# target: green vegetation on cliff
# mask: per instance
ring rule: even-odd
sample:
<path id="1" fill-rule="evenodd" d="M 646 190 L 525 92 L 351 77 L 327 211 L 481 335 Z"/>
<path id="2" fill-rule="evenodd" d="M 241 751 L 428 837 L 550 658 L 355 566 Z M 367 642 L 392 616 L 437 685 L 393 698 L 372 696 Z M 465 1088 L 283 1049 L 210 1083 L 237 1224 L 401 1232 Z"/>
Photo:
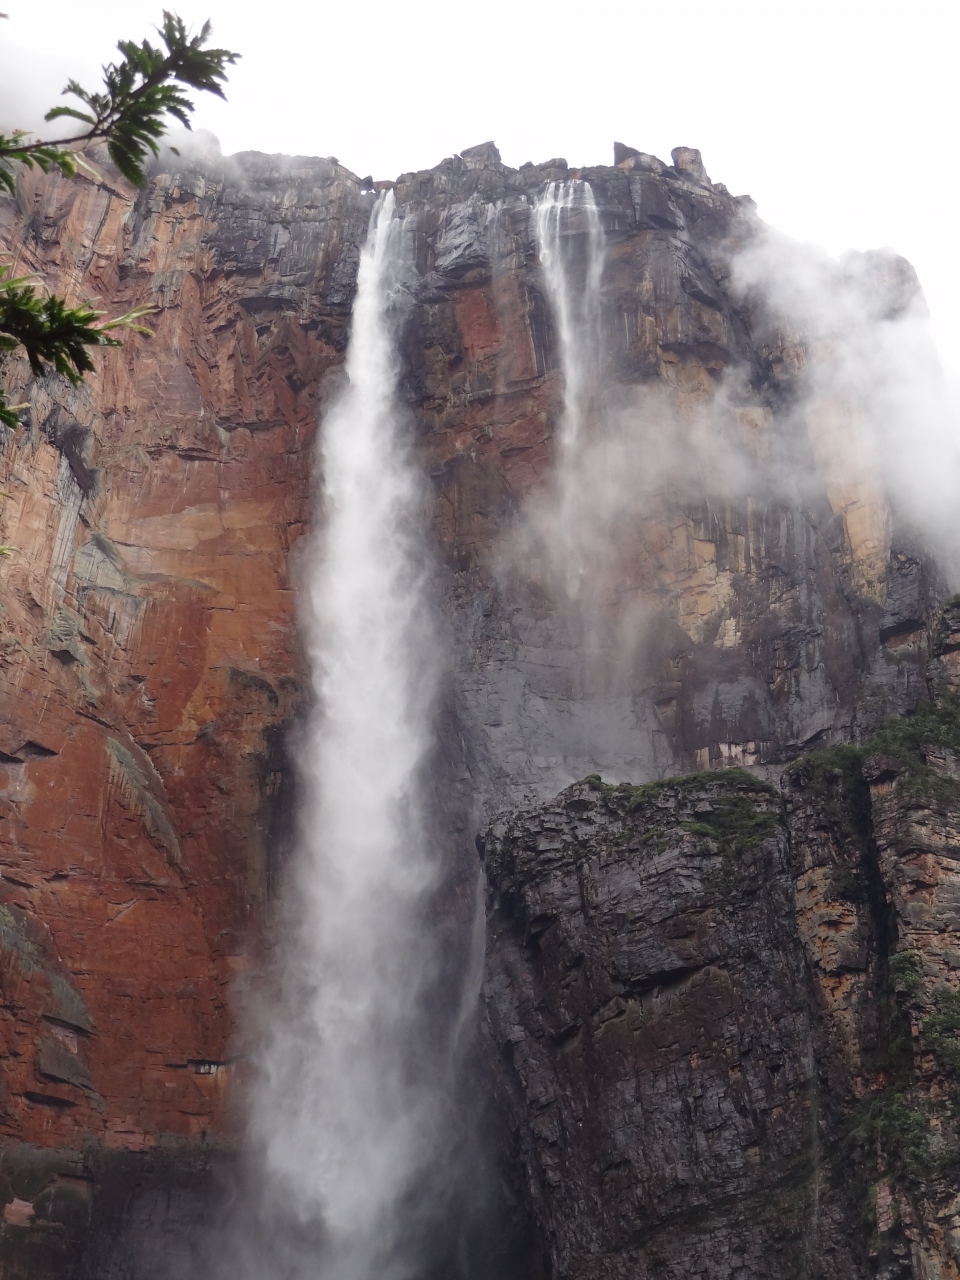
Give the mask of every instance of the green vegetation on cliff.
<path id="1" fill-rule="evenodd" d="M 956 795 L 960 792 L 960 782 L 937 772 L 928 761 L 937 748 L 960 755 L 960 695 L 947 691 L 935 702 L 922 702 L 912 715 L 898 717 L 883 724 L 860 746 L 844 744 L 805 755 L 790 765 L 785 772 L 791 781 L 805 789 L 821 787 L 827 780 L 847 779 L 851 784 L 861 777 L 865 762 L 872 756 L 885 757 L 897 770 L 898 784 L 902 789 L 925 793 Z"/>
<path id="2" fill-rule="evenodd" d="M 960 803 L 960 780 L 952 756 L 960 756 L 960 695 L 944 690 L 935 700 L 922 703 L 913 714 L 886 721 L 860 746 L 842 745 L 808 754 L 786 768 L 786 779 L 812 803 L 817 825 L 829 829 L 837 862 L 832 869 L 833 890 L 842 897 L 846 888 L 869 895 L 873 878 L 873 907 L 879 952 L 876 960 L 882 1013 L 872 1063 L 877 1083 L 857 1104 L 838 1152 L 846 1169 L 856 1170 L 853 1180 L 875 1230 L 876 1210 L 869 1197 L 874 1167 L 895 1182 L 914 1189 L 953 1173 L 960 1158 L 955 1137 L 956 1081 L 960 1080 L 960 993 L 943 984 L 931 991 L 925 982 L 923 956 L 913 949 L 896 950 L 906 942 L 884 889 L 874 832 L 877 813 L 871 787 L 880 784 L 883 797 L 891 787 L 913 807 L 919 799 L 947 804 L 948 811 Z M 932 1057 L 935 1073 L 949 1085 L 946 1093 L 931 1089 L 926 1077 Z M 960 608 L 960 599 L 947 604 Z"/>
<path id="3" fill-rule="evenodd" d="M 583 783 L 603 798 L 607 808 L 621 815 L 641 816 L 646 809 L 657 824 L 641 838 L 645 841 L 668 835 L 663 811 L 670 812 L 670 826 L 714 841 L 723 860 L 723 868 L 711 887 L 725 891 L 734 887 L 738 859 L 775 833 L 779 824 L 780 798 L 778 790 L 741 767 L 676 776 L 639 785 L 603 783 L 598 775 L 589 775 Z"/>

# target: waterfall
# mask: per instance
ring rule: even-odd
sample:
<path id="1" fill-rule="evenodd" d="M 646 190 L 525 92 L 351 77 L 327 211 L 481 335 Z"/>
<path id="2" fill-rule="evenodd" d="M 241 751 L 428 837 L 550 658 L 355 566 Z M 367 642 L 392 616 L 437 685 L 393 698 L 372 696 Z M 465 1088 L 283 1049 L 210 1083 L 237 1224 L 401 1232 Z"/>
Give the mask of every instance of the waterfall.
<path id="1" fill-rule="evenodd" d="M 558 433 L 559 467 L 572 461 L 583 442 L 583 434 L 599 370 L 600 350 L 600 289 L 604 266 L 603 234 L 592 188 L 586 181 L 551 182 L 536 206 L 535 227 L 543 279 L 556 324 L 564 382 L 564 408 Z"/>
<path id="2" fill-rule="evenodd" d="M 418 480 L 403 439 L 405 425 L 396 398 L 398 367 L 390 317 L 402 265 L 402 226 L 390 192 L 375 209 L 361 261 L 346 368 L 349 384 L 323 422 L 321 528 L 312 545 L 306 585 L 306 630 L 316 701 L 303 746 L 301 774 L 306 795 L 291 897 L 291 925 L 281 941 L 278 990 L 268 1014 L 250 1111 L 266 1210 L 294 1226 L 272 1230 L 272 1259 L 250 1274 L 296 1280 L 378 1280 L 409 1275 L 411 1199 L 435 1156 L 443 1103 L 438 1082 L 443 1049 L 434 1046 L 424 1010 L 438 962 L 424 917 L 438 868 L 431 851 L 418 777 L 431 741 L 437 648 L 424 568 Z"/>
<path id="3" fill-rule="evenodd" d="M 580 702 L 585 725 L 596 715 L 601 723 L 624 725 L 627 736 L 615 767 L 621 776 L 637 769 L 636 740 L 650 740 L 651 727 L 633 698 L 645 624 L 645 597 L 636 588 L 637 563 L 631 559 L 643 508 L 646 415 L 627 411 L 604 393 L 602 288 L 606 261 L 605 236 L 592 186 L 581 179 L 547 185 L 536 206 L 534 220 L 542 286 L 553 319 L 557 361 L 563 382 L 563 399 L 554 434 L 553 467 L 548 485 L 527 505 L 526 529 L 534 544 L 526 552 L 527 561 L 542 566 L 547 587 L 553 599 L 561 647 L 568 648 L 571 700 Z M 594 738 L 592 769 L 605 759 L 610 728 Z M 568 754 L 585 773 L 582 748 Z"/>
<path id="4" fill-rule="evenodd" d="M 535 228 L 544 287 L 554 319 L 564 386 L 563 408 L 557 429 L 552 502 L 556 528 L 553 539 L 561 553 L 566 591 L 574 597 L 588 568 L 582 555 L 583 539 L 578 536 L 582 479 L 580 472 L 587 444 L 588 421 L 596 399 L 601 353 L 600 292 L 605 260 L 603 233 L 592 188 L 587 182 L 574 180 L 550 183 L 535 207 Z"/>

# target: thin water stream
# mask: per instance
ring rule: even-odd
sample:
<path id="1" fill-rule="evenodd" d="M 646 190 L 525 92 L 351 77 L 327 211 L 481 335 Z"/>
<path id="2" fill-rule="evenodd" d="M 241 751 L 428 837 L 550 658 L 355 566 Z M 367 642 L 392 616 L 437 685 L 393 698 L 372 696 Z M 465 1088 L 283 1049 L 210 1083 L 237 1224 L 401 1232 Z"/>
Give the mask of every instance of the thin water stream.
<path id="1" fill-rule="evenodd" d="M 563 409 L 556 431 L 552 503 L 566 592 L 576 598 L 588 566 L 579 532 L 582 523 L 583 483 L 582 465 L 587 448 L 590 419 L 596 405 L 601 359 L 601 286 L 605 263 L 604 237 L 592 187 L 582 180 L 550 183 L 535 208 L 535 226 L 542 277 L 556 328 L 564 391 Z"/>

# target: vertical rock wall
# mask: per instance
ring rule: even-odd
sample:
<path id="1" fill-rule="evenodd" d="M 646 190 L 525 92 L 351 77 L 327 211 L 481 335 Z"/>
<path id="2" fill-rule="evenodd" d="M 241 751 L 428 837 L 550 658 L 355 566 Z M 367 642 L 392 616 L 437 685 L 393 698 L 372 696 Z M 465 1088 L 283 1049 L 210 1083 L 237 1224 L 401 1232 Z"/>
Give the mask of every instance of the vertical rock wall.
<path id="1" fill-rule="evenodd" d="M 575 1277 L 953 1277 L 960 1267 L 960 1133 L 957 1126 L 960 924 L 957 914 L 960 719 L 955 701 L 877 736 L 888 751 L 843 747 L 806 756 L 786 772 L 783 793 L 738 768 L 634 787 L 605 786 L 596 777 L 494 827 L 484 842 L 490 890 L 487 1004 L 503 1104 L 514 1117 L 515 1149 L 556 1275 Z"/>
<path id="2" fill-rule="evenodd" d="M 2 1101 L 7 1199 L 35 1207 L 45 1184 L 68 1185 L 81 1208 L 36 1207 L 3 1228 L 14 1250 L 31 1227 L 118 1209 L 136 1186 L 130 1172 L 156 1169 L 162 1181 L 180 1159 L 189 1183 L 227 1133 L 226 1092 L 235 1054 L 231 987 L 257 955 L 267 893 L 291 788 L 284 733 L 302 699 L 291 551 L 310 519 L 309 483 L 318 389 L 324 371 L 340 359 L 353 289 L 352 266 L 364 220 L 353 218 L 357 187 L 326 162 L 262 162 L 252 183 L 159 177 L 141 198 L 113 183 L 24 179 L 19 200 L 2 211 L 18 274 L 33 270 L 75 302 L 96 297 L 110 313 L 152 304 L 154 338 L 129 337 L 80 388 L 53 377 L 28 386 L 23 428 L 3 441 L 0 520 L 6 545 L 0 626 L 0 915 L 3 991 Z M 75 1240 L 65 1246 L 73 1267 L 80 1264 Z"/>
<path id="3" fill-rule="evenodd" d="M 30 405 L 0 454 L 0 541 L 16 549 L 0 561 L 0 1004 L 4 1222 L 0 1245 L 31 1274 L 136 1274 L 136 1255 L 110 1254 L 123 1222 L 153 1220 L 186 1215 L 209 1154 L 234 1142 L 225 1099 L 238 1055 L 230 984 L 257 964 L 292 793 L 287 731 L 305 697 L 295 628 L 296 544 L 312 522 L 310 478 L 317 409 L 338 385 L 361 242 L 375 195 L 333 161 L 251 155 L 155 176 L 144 193 L 130 192 L 101 160 L 102 181 L 24 174 L 17 201 L 0 201 L 0 234 L 21 273 L 32 269 L 72 301 L 95 299 L 111 314 L 151 303 L 154 338 L 129 337 L 80 388 L 8 365 L 14 396 Z M 875 468 L 837 455 L 848 405 L 804 398 L 804 339 L 733 294 L 729 262 L 757 231 L 751 204 L 710 183 L 691 151 L 670 166 L 626 149 L 617 166 L 588 169 L 607 239 L 602 408 L 637 498 L 606 525 L 601 494 L 595 511 L 609 556 L 587 617 L 556 598 L 531 511 L 548 484 L 563 384 L 534 245 L 532 204 L 547 182 L 572 176 L 565 160 L 508 170 L 488 144 L 396 182 L 410 262 L 399 309 L 404 390 L 435 527 L 436 585 L 451 651 L 438 754 L 438 824 L 462 886 L 473 880 L 472 838 L 501 806 L 543 800 L 586 773 L 632 782 L 732 764 L 775 767 L 810 747 L 853 739 L 923 698 L 939 589 L 936 573 L 893 523 Z M 761 935 L 790 904 L 789 855 L 770 845 L 779 897 L 755 903 Z M 756 973 L 767 1022 L 776 1021 L 776 981 Z M 454 933 L 468 912 L 464 893 L 451 893 L 446 907 Z M 808 1079 L 800 1057 L 775 1087 Z M 804 964 L 794 933 L 782 965 Z M 803 1145 L 800 1113 L 783 1124 Z M 675 995 L 703 982 L 685 975 Z"/>

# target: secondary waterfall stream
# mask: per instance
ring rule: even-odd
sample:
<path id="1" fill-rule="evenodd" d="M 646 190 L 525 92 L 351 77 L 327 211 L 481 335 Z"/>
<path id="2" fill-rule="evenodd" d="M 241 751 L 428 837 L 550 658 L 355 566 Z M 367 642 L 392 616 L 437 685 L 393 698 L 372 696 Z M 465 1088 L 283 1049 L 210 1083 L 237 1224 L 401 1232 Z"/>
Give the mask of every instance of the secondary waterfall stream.
<path id="1" fill-rule="evenodd" d="M 568 629 L 577 697 L 619 695 L 627 683 L 637 629 L 634 617 L 624 615 L 622 598 L 625 575 L 618 559 L 621 542 L 616 523 L 634 515 L 638 492 L 626 479 L 636 464 L 636 452 L 605 402 L 602 382 L 604 355 L 601 294 L 607 258 L 605 236 L 593 189 L 585 180 L 548 183 L 536 204 L 534 220 L 541 284 L 553 322 L 557 363 L 563 386 L 562 405 L 554 427 L 552 471 L 549 483 L 531 505 L 530 522 L 536 533 L 540 560 L 546 569 L 549 588 Z"/>
<path id="2" fill-rule="evenodd" d="M 565 590 L 576 598 L 588 568 L 582 534 L 583 474 L 588 421 L 596 396 L 601 355 L 600 292 L 605 260 L 603 232 L 592 188 L 587 182 L 572 180 L 549 184 L 535 208 L 535 229 L 544 287 L 554 320 L 564 387 L 563 410 L 556 430 L 552 503 L 556 528 L 552 540 L 561 553 Z"/>
<path id="3" fill-rule="evenodd" d="M 603 234 L 592 186 L 581 180 L 550 183 L 536 206 L 536 234 L 543 277 L 556 322 L 565 387 L 564 412 L 558 436 L 560 454 L 573 453 L 581 442 L 599 362 L 600 289 L 604 266 Z M 567 247 L 575 238 L 584 241 L 582 252 L 570 252 Z"/>
<path id="4" fill-rule="evenodd" d="M 269 1275 L 298 1280 L 371 1280 L 408 1275 L 409 1196 L 436 1152 L 434 1142 L 442 1110 L 423 1005 L 437 962 L 422 914 L 438 870 L 430 849 L 418 774 L 430 745 L 437 649 L 426 586 L 417 476 L 408 457 L 396 394 L 398 363 L 390 320 L 402 257 L 403 230 L 390 192 L 375 209 L 361 261 L 346 368 L 348 385 L 322 424 L 322 515 L 307 574 L 305 624 L 316 699 L 302 751 L 301 771 L 305 798 L 294 878 L 293 931 L 281 940 L 280 999 L 269 1015 L 251 1111 L 265 1197 L 302 1234 L 299 1243 L 282 1242 Z"/>

